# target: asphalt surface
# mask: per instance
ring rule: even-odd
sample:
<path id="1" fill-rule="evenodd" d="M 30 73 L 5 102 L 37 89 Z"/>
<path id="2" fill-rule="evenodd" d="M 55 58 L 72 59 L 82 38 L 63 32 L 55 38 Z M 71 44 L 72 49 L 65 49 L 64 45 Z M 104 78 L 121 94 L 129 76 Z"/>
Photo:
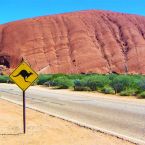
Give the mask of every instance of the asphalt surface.
<path id="1" fill-rule="evenodd" d="M 72 92 L 61 90 L 46 89 L 38 87 L 30 87 L 26 92 L 26 96 L 27 106 L 30 105 L 34 107 L 51 113 L 52 114 L 66 118 L 68 118 L 71 120 L 75 120 L 82 123 L 92 127 L 107 130 L 114 133 L 126 136 L 126 137 L 134 139 L 141 144 L 145 144 L 145 104 L 143 103 L 132 101 L 126 101 L 114 98 L 102 98 L 96 95 L 96 97 L 88 94 L 83 94 L 75 92 Z M 18 87 L 14 85 L 0 84 L 0 98 L 6 99 L 14 101 L 21 102 L 22 104 L 22 91 Z"/>

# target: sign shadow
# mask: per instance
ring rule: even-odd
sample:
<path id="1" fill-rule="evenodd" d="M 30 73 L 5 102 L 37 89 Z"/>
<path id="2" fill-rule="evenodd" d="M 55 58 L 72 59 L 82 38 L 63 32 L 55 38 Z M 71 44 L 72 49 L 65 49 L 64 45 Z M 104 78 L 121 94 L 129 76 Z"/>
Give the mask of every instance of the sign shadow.
<path id="1" fill-rule="evenodd" d="M 25 133 L 20 132 L 22 133 L 0 133 L 0 136 L 16 136 L 24 134 Z"/>

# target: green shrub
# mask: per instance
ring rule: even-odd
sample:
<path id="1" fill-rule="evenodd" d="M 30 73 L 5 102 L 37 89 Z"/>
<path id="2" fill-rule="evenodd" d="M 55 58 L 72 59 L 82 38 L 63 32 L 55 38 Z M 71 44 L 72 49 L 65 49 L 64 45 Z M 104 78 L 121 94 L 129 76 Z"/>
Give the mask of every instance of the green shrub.
<path id="1" fill-rule="evenodd" d="M 86 75 L 84 74 L 70 74 L 66 76 L 69 78 L 67 79 L 75 80 L 79 79 L 80 80 L 86 77 Z"/>
<path id="2" fill-rule="evenodd" d="M 9 78 L 8 76 L 0 76 L 0 83 L 8 83 L 12 82 Z"/>
<path id="3" fill-rule="evenodd" d="M 53 75 L 46 74 L 48 75 L 42 74 L 44 75 L 39 75 L 37 82 L 38 85 L 43 85 L 44 83 L 49 81 L 49 79 L 50 81 Z"/>
<path id="4" fill-rule="evenodd" d="M 110 85 L 115 91 L 115 93 L 119 93 L 126 90 L 126 89 L 131 88 L 134 84 L 133 79 L 130 77 L 126 75 L 119 75 L 121 76 L 117 75 L 119 76 L 114 77 L 110 84 Z"/>
<path id="5" fill-rule="evenodd" d="M 145 99 L 145 91 L 143 92 L 138 95 L 138 97 L 141 99 Z"/>
<path id="6" fill-rule="evenodd" d="M 108 77 L 111 81 L 115 79 L 113 78 L 115 78 L 119 75 L 115 74 L 109 74 L 105 76 L 109 76 Z"/>
<path id="7" fill-rule="evenodd" d="M 74 90 L 81 90 L 81 91 L 85 90 L 89 91 L 87 90 L 94 91 L 99 90 L 106 85 L 109 84 L 110 80 L 109 81 L 108 77 L 101 75 L 92 75 L 94 76 L 88 75 L 88 76 L 86 75 L 83 79 L 79 80 L 75 80 L 74 83 Z"/>
<path id="8" fill-rule="evenodd" d="M 120 92 L 120 95 L 123 96 L 135 96 L 136 95 L 136 91 L 132 89 L 128 89 L 130 90 L 127 90 Z"/>
<path id="9" fill-rule="evenodd" d="M 93 91 L 99 90 L 106 85 L 108 85 L 110 82 L 109 78 L 107 76 L 103 75 L 92 75 L 94 76 L 90 76 L 83 80 L 86 81 L 86 86 L 90 88 L 92 92 Z"/>
<path id="10" fill-rule="evenodd" d="M 141 79 L 143 80 L 139 80 L 138 83 L 137 81 L 138 87 L 139 92 L 141 92 L 145 91 L 145 79 Z"/>
<path id="11" fill-rule="evenodd" d="M 73 81 L 68 79 L 68 78 L 64 76 L 59 76 L 61 77 L 58 77 L 54 79 L 52 79 L 54 80 L 50 82 L 50 85 L 55 86 L 59 89 L 66 89 L 73 86 Z"/>
<path id="12" fill-rule="evenodd" d="M 90 91 L 95 91 L 100 88 L 103 87 L 103 82 L 102 82 L 99 80 L 97 80 L 92 78 L 90 79 L 86 82 L 87 87 L 88 87 L 92 90 Z"/>
<path id="13" fill-rule="evenodd" d="M 81 80 L 75 80 L 74 83 L 74 90 L 81 91 L 95 91 L 96 89 L 97 83 L 93 80 L 87 79 L 89 78 L 85 78 Z"/>
<path id="14" fill-rule="evenodd" d="M 113 88 L 108 86 L 105 86 L 105 88 L 104 86 L 102 90 L 101 88 L 101 92 L 107 94 L 115 94 L 115 92 Z"/>
<path id="15" fill-rule="evenodd" d="M 68 75 L 64 74 L 60 74 L 62 73 L 58 74 L 53 74 L 51 80 L 53 80 L 59 77 L 64 77 L 68 78 Z"/>
<path id="16" fill-rule="evenodd" d="M 86 81 L 82 80 L 75 80 L 74 83 L 74 90 L 77 91 L 90 91 L 90 88 L 88 86 L 87 88 Z"/>

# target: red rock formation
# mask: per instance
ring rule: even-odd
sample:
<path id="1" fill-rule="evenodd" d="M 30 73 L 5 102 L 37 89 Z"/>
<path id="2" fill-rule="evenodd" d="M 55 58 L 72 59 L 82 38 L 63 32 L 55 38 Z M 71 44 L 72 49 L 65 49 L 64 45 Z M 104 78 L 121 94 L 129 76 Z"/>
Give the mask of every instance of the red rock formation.
<path id="1" fill-rule="evenodd" d="M 7 61 L 12 69 L 13 68 L 16 67 L 20 61 L 21 61 L 22 57 L 30 63 L 33 68 L 40 72 L 45 73 L 109 73 L 113 72 L 120 73 L 141 73 L 145 74 L 145 17 L 141 16 L 123 14 L 121 13 L 117 13 L 101 11 L 94 11 L 85 11 L 51 16 L 39 17 L 5 24 L 0 26 L 0 60 L 3 59 L 3 63 Z"/>

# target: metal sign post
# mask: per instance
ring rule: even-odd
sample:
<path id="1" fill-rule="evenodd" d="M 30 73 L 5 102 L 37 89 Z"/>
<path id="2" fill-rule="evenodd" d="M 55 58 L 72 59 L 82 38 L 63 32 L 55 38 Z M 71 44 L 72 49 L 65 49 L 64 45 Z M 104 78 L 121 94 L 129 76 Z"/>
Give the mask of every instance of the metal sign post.
<path id="1" fill-rule="evenodd" d="M 26 131 L 26 104 L 25 95 L 25 91 L 23 91 L 23 132 L 25 135 Z"/>
<path id="2" fill-rule="evenodd" d="M 23 132 L 25 135 L 26 131 L 26 101 L 25 92 L 27 88 L 28 90 L 28 87 L 32 85 L 34 81 L 38 78 L 38 74 L 23 60 L 17 68 L 11 73 L 9 77 L 10 77 L 10 78 L 23 92 Z"/>

